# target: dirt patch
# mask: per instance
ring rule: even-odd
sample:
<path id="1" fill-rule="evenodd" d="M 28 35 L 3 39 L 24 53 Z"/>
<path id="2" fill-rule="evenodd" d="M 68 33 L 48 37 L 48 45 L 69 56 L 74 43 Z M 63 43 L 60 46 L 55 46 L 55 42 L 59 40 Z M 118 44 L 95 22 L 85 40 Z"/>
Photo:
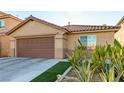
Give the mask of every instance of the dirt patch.
<path id="1" fill-rule="evenodd" d="M 62 82 L 81 82 L 80 79 L 79 81 L 73 69 L 71 69 L 67 74 L 61 81 Z M 93 78 L 91 79 L 93 80 L 89 82 L 101 82 L 99 78 L 99 75 L 98 74 L 94 74 Z"/>

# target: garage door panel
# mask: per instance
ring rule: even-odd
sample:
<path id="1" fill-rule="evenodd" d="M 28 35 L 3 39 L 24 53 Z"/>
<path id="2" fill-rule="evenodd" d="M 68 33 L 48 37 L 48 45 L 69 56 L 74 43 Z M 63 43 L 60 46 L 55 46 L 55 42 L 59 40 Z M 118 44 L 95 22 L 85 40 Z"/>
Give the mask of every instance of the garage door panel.
<path id="1" fill-rule="evenodd" d="M 17 42 L 17 56 L 26 57 L 41 57 L 50 58 L 54 58 L 54 37 L 48 37 L 46 38 L 38 38 L 24 39 L 18 39 Z"/>

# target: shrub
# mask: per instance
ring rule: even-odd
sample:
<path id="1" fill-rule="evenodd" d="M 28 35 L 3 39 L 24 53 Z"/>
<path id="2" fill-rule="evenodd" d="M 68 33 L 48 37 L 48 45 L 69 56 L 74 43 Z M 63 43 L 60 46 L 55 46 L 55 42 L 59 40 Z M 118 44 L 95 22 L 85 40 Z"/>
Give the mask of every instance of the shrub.
<path id="1" fill-rule="evenodd" d="M 91 57 L 92 58 L 88 59 L 86 51 L 84 51 L 85 48 L 80 42 L 79 40 L 79 44 L 78 46 L 76 45 L 73 55 L 69 56 L 68 60 L 71 62 L 72 66 L 76 73 L 76 74 L 80 81 L 87 82 L 92 81 L 93 76 L 96 71 L 99 76 L 101 81 L 106 82 L 117 82 L 121 80 L 124 81 L 124 47 L 122 47 L 120 43 L 116 40 L 114 40 L 114 46 L 112 46 L 108 44 L 105 46 L 96 46 L 96 48 L 91 55 Z"/>

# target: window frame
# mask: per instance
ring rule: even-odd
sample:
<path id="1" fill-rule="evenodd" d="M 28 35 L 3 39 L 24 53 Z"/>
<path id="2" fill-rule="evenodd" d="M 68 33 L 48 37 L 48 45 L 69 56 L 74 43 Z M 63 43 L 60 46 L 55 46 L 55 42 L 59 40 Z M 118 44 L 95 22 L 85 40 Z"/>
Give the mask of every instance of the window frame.
<path id="1" fill-rule="evenodd" d="M 95 48 L 97 41 L 97 36 L 95 35 L 84 35 L 80 36 L 80 39 L 79 39 L 82 45 L 86 46 L 87 48 L 90 47 L 94 46 Z M 82 43 L 81 38 L 83 37 L 87 37 L 86 44 Z M 89 36 L 95 36 L 95 40 L 90 43 L 87 42 L 90 42 L 92 39 L 90 39 L 91 37 Z M 89 41 L 88 40 L 89 37 Z"/>
<path id="2" fill-rule="evenodd" d="M 6 25 L 5 20 L 0 20 L 0 29 L 5 28 Z M 4 25 L 3 24 L 4 24 Z M 2 25 L 3 25 L 3 26 Z"/>

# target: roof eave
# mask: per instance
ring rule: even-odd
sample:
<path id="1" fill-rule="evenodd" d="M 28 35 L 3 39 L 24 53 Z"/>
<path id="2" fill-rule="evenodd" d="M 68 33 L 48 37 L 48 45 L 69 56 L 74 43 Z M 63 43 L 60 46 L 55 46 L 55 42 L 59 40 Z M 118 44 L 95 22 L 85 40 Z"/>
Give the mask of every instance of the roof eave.
<path id="1" fill-rule="evenodd" d="M 31 16 L 28 18 L 38 21 L 39 23 L 43 22 L 42 23 L 50 26 L 55 28 L 59 30 L 61 30 L 65 32 L 68 32 L 68 30 L 60 26 L 54 24 L 41 19 L 36 18 L 36 17 Z"/>
<path id="2" fill-rule="evenodd" d="M 0 19 L 11 18 L 12 18 L 18 21 L 22 22 L 23 20 L 19 18 L 9 14 L 7 15 L 0 16 Z"/>
<path id="3" fill-rule="evenodd" d="M 124 16 L 123 16 L 116 25 L 121 25 L 122 21 L 123 23 L 124 17 Z"/>
<path id="4" fill-rule="evenodd" d="M 80 31 L 74 31 L 70 33 L 94 33 L 107 32 L 116 32 L 120 29 L 110 29 L 108 30 L 100 30 L 88 31 L 82 31 L 84 30 Z"/>
<path id="5" fill-rule="evenodd" d="M 9 35 L 11 34 L 20 27 L 26 23 L 30 20 L 32 19 L 27 19 L 23 21 L 19 24 L 13 28 L 9 31 L 4 34 Z"/>

